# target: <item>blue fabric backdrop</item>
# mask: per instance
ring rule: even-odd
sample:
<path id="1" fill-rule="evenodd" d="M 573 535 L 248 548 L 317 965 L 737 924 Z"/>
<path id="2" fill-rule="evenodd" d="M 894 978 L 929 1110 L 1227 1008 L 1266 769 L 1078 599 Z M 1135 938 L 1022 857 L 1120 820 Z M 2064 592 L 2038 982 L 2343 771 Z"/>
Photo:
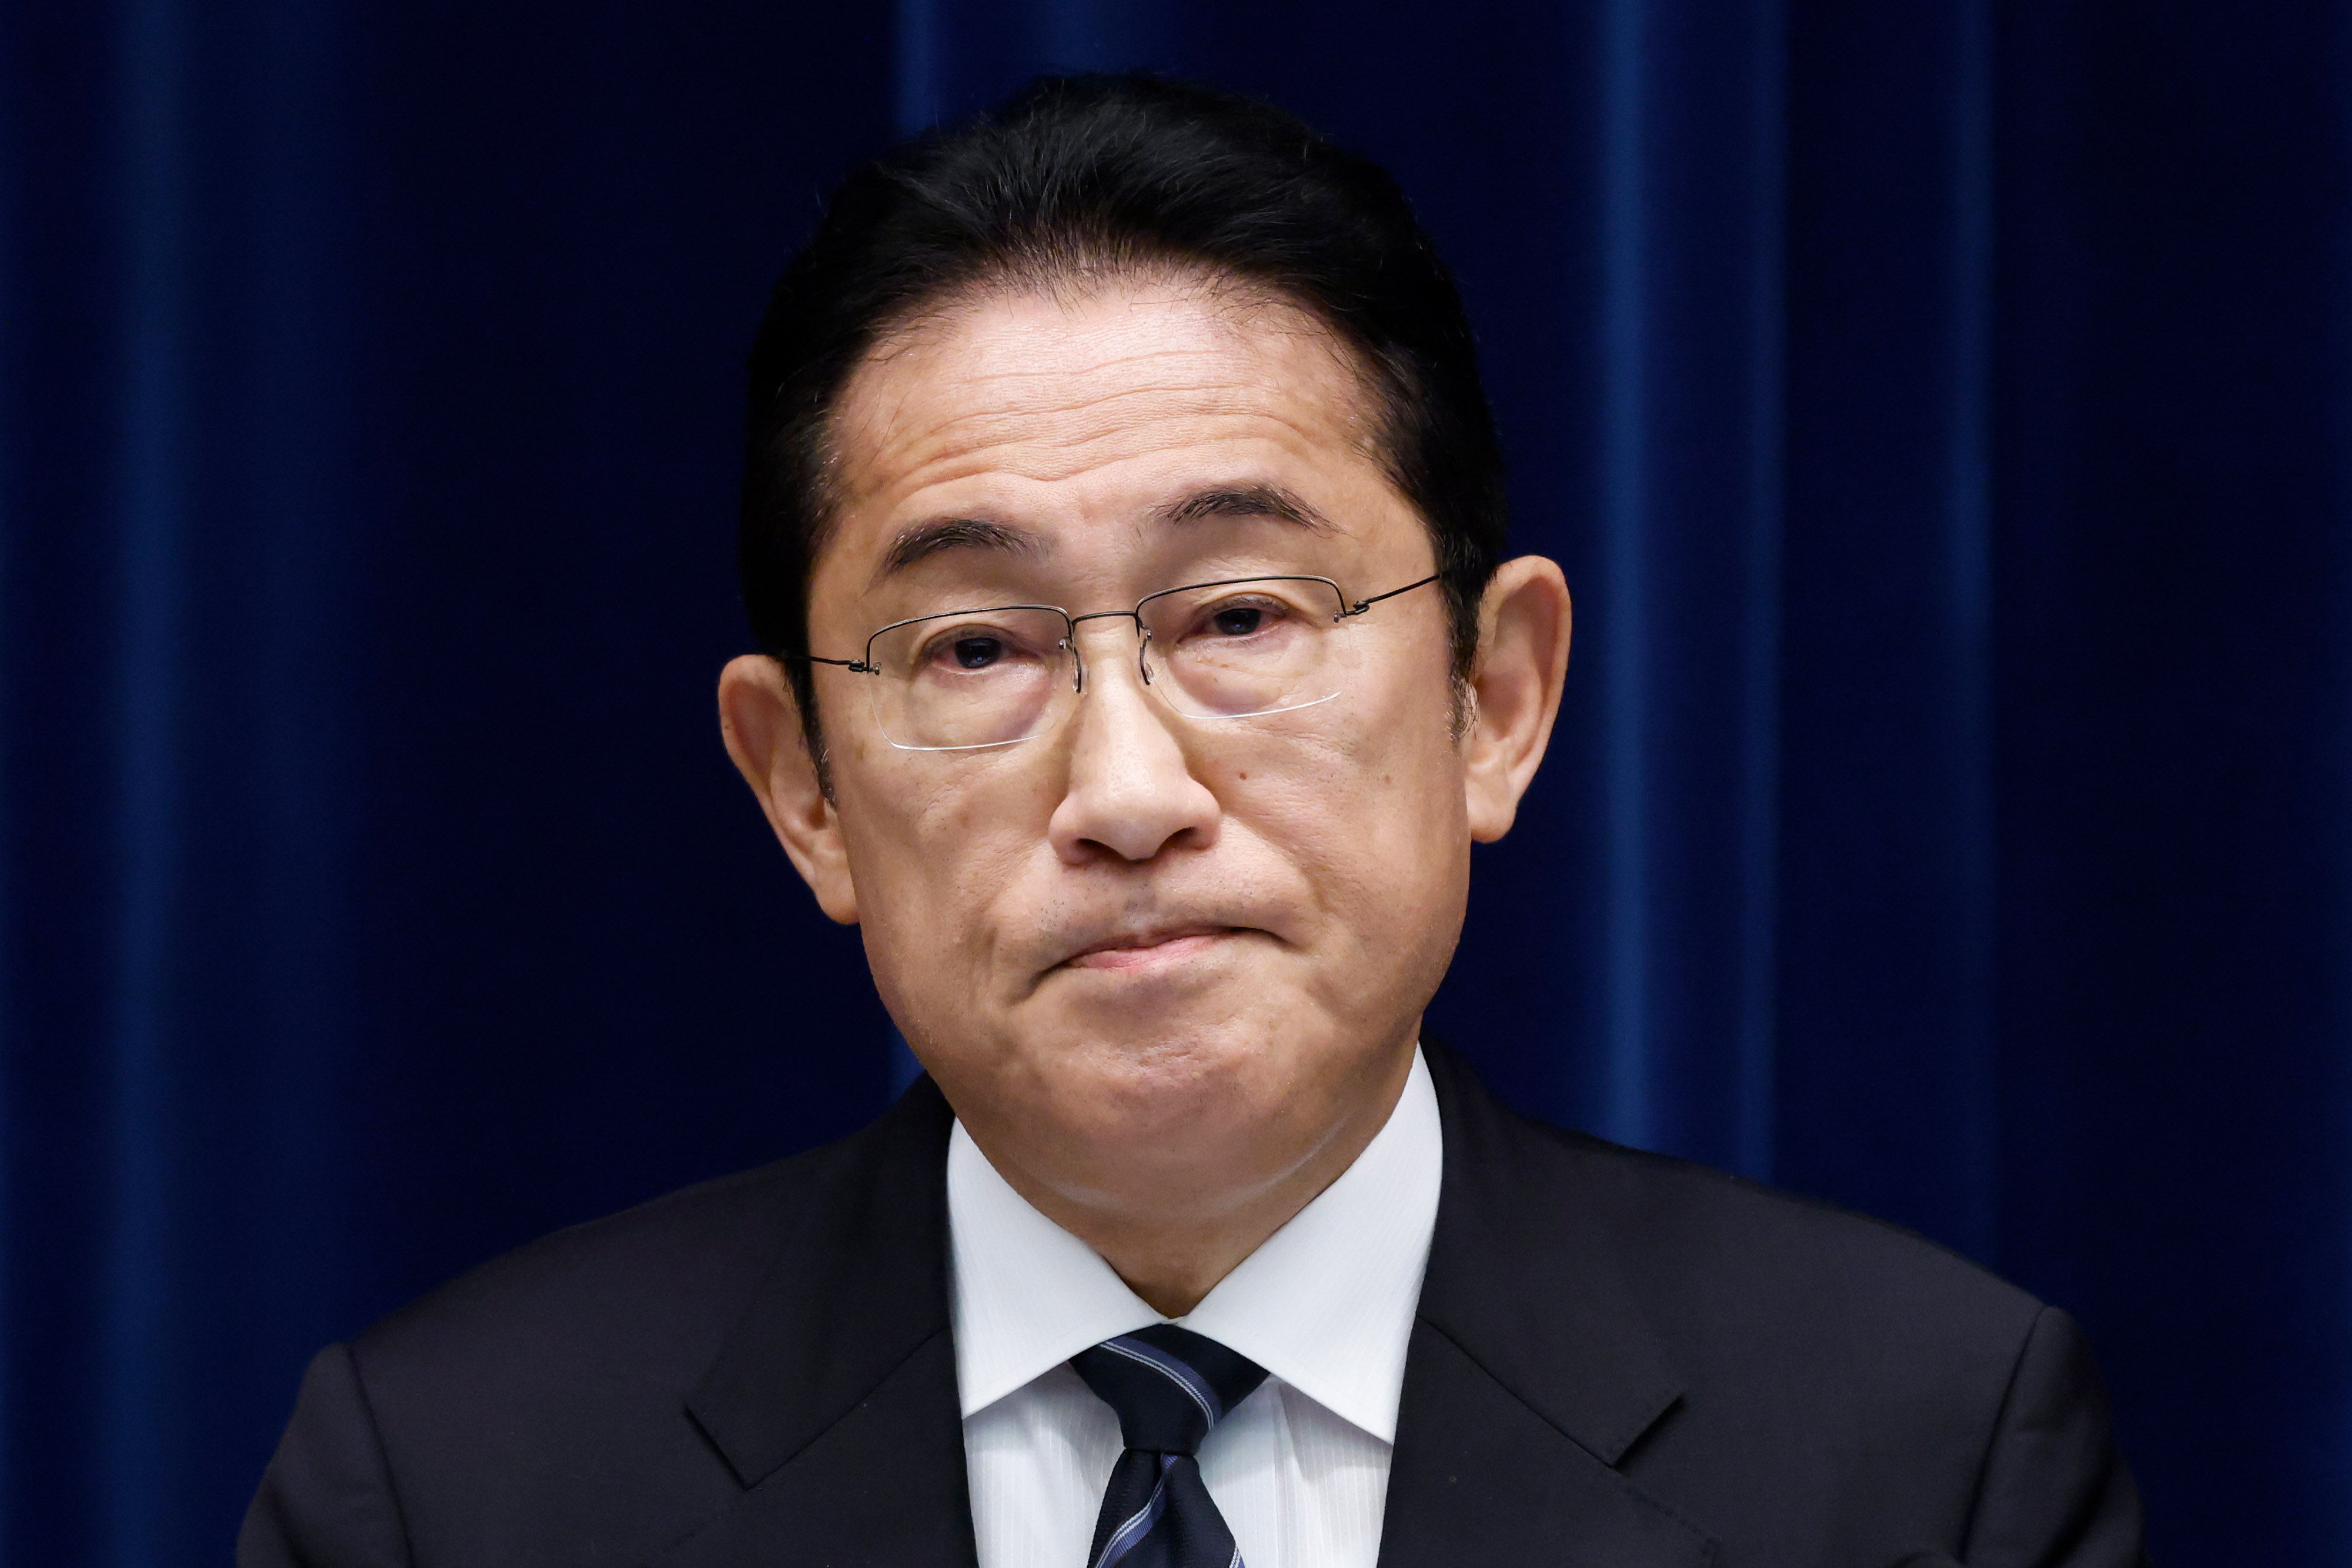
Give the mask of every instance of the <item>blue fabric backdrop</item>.
<path id="1" fill-rule="evenodd" d="M 716 744 L 709 686 L 740 633 L 729 571 L 737 362 L 769 281 L 835 173 L 899 130 L 986 101 L 1039 66 L 1150 64 L 1273 96 L 1395 168 L 1461 273 L 1507 438 L 1522 545 L 1565 560 L 1582 612 L 1566 715 L 1520 831 L 1481 858 L 1467 938 L 1435 1019 L 1521 1107 L 1851 1203 L 1926 1230 L 2077 1312 L 2104 1357 L 2165 1561 L 2352 1563 L 2352 35 L 2327 0 L 1599 0 L 1595 3 L 1082 0 L 635 5 L 583 0 L 29 0 L 0 16 L 0 1558 L 47 1567 L 218 1563 L 311 1348 L 533 1233 L 848 1130 L 889 1092 L 889 1037 L 850 934 L 825 926 L 775 851 Z"/>

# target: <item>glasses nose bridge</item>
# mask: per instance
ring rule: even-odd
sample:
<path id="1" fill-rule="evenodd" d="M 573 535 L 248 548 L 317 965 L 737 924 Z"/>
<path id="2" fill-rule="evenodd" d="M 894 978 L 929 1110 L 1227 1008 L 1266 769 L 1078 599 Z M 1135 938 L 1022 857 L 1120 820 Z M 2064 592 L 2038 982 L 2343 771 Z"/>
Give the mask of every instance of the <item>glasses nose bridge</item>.
<path id="1" fill-rule="evenodd" d="M 1138 639 L 1138 675 L 1146 686 L 1151 684 L 1150 673 L 1145 663 L 1142 649 L 1149 634 L 1141 618 L 1141 606 L 1129 609 L 1091 612 L 1075 615 L 1064 612 L 1069 630 L 1068 644 L 1074 666 L 1074 691 L 1084 692 L 1086 683 L 1086 663 L 1078 646 L 1076 634 L 1078 627 L 1086 622 L 1108 620 L 1126 620 L 1133 622 Z"/>

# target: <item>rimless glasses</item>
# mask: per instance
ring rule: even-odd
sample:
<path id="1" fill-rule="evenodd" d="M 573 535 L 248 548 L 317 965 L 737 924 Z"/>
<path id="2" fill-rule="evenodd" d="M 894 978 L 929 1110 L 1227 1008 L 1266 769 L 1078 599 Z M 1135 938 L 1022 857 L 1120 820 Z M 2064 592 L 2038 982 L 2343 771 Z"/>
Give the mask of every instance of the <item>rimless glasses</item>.
<path id="1" fill-rule="evenodd" d="M 1332 701 L 1371 672 L 1361 620 L 1373 605 L 1438 580 L 1436 575 L 1351 603 L 1334 580 L 1313 576 L 1265 576 L 1184 585 L 1146 596 L 1132 609 L 1073 614 L 1055 605 L 1009 605 L 929 614 L 891 623 L 871 634 L 859 659 L 803 658 L 865 676 L 877 726 L 891 746 L 906 750 L 950 751 L 1012 746 L 1052 730 L 1073 710 L 1087 681 L 1076 633 L 1083 622 L 1125 619 L 1134 622 L 1139 678 L 1169 708 L 1192 720 L 1244 719 L 1296 711 Z"/>

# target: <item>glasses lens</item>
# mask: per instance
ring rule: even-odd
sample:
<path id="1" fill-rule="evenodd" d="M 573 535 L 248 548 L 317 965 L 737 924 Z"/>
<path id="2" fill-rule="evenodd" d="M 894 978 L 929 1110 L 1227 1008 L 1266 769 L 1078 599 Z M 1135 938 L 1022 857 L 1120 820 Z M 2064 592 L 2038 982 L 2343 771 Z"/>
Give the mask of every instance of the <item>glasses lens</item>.
<path id="1" fill-rule="evenodd" d="M 1013 607 L 932 616 L 891 628 L 873 640 L 870 656 L 879 674 L 871 683 L 876 718 L 887 739 L 902 749 L 963 749 L 1003 745 L 1027 738 L 1045 728 L 1075 688 L 1066 623 L 1058 612 L 1033 607 Z"/>
<path id="2" fill-rule="evenodd" d="M 1180 590 L 1146 601 L 1141 612 L 1146 632 L 1145 665 L 1162 698 L 1182 714 L 1197 717 L 1244 717 L 1310 706 L 1334 698 L 1345 685 L 1345 664 L 1353 643 L 1336 618 L 1345 606 L 1337 588 L 1324 580 L 1270 578 Z"/>

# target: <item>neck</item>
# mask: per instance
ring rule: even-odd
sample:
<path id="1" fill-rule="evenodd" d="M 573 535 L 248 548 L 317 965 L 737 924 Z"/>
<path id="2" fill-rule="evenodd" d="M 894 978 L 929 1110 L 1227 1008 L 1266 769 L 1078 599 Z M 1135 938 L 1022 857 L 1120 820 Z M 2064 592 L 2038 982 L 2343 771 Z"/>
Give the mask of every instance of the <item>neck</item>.
<path id="1" fill-rule="evenodd" d="M 1066 1184 L 1042 1180 L 1017 1158 L 1007 1159 L 983 1143 L 981 1147 L 1007 1182 L 1039 1211 L 1094 1249 L 1145 1302 L 1167 1318 L 1186 1316 L 1227 1275 L 1352 1166 L 1392 1114 L 1410 1075 L 1414 1052 L 1409 1046 L 1368 1095 L 1289 1160 L 1273 1160 L 1277 1175 L 1236 1189 L 1227 1166 L 1178 1174 L 1156 1167 L 1136 1202 L 1116 1200 L 1128 1185 L 1115 1178 Z"/>

